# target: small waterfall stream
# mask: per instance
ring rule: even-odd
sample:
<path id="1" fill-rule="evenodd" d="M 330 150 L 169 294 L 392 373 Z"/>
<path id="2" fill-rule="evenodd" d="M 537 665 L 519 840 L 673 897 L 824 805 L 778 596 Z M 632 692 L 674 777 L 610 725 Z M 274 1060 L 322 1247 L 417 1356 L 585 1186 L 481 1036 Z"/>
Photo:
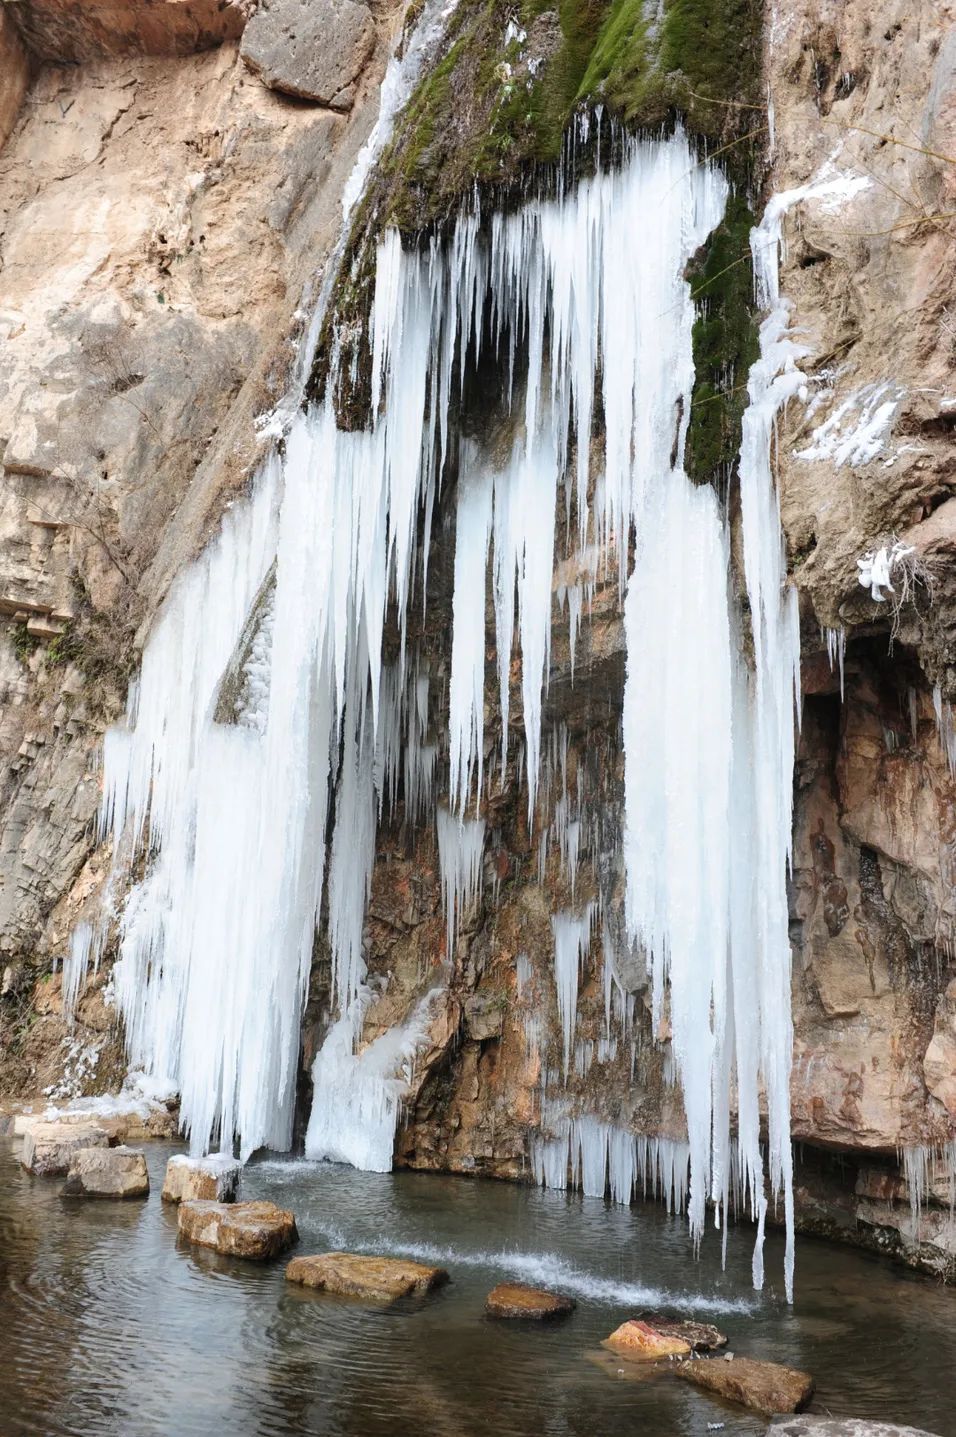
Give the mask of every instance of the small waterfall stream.
<path id="1" fill-rule="evenodd" d="M 554 966 L 565 1044 L 550 1064 L 567 1072 L 574 1049 L 578 967 L 595 933 L 612 974 L 616 944 L 644 952 L 657 1022 L 667 1010 L 688 1144 L 641 1141 L 580 1118 L 537 1152 L 538 1174 L 563 1186 L 570 1156 L 589 1184 L 628 1197 L 641 1171 L 681 1206 L 686 1185 L 691 1232 L 699 1243 L 709 1199 L 724 1225 L 732 1189 L 759 1221 L 753 1278 L 762 1282 L 762 1230 L 768 1200 L 782 1196 L 788 1221 L 787 1286 L 792 1287 L 789 955 L 786 892 L 799 643 L 794 595 L 788 594 L 768 441 L 793 366 L 765 235 L 753 244 L 771 314 L 751 380 L 741 459 L 742 522 L 753 663 L 745 657 L 744 620 L 731 586 L 729 522 L 713 489 L 694 485 L 682 470 L 693 383 L 693 301 L 683 269 L 722 217 L 728 184 L 680 135 L 625 144 L 622 162 L 506 214 L 463 213 L 449 236 L 412 250 L 391 230 L 379 242 L 371 326 L 373 423 L 365 431 L 340 430 L 331 400 L 298 411 L 247 499 L 234 503 L 209 549 L 176 583 L 153 629 L 125 722 L 106 737 L 102 828 L 125 875 L 146 855 L 123 906 L 116 984 L 132 1062 L 175 1081 L 194 1149 L 238 1138 L 242 1154 L 290 1145 L 300 1029 L 318 925 L 331 947 L 335 1020 L 316 1062 L 307 1152 L 388 1169 L 406 1071 L 424 1039 L 427 1004 L 361 1053 L 355 1049 L 370 1003 L 362 942 L 379 819 L 401 788 L 411 812 L 437 828 L 450 966 L 460 916 L 482 879 L 486 584 L 491 581 L 505 767 L 513 649 L 520 652 L 524 775 L 531 824 L 542 779 L 555 574 L 556 517 L 564 505 L 581 582 L 564 587 L 574 636 L 586 619 L 588 579 L 600 564 L 616 567 L 626 629 L 624 867 L 626 932 L 612 934 L 605 904 L 553 915 Z M 458 444 L 449 726 L 434 744 L 435 692 L 408 636 L 412 601 L 428 603 L 428 540 L 454 446 L 449 428 L 465 382 L 487 350 L 503 368 L 513 428 L 509 454 L 471 438 Z M 565 793 L 552 814 L 563 859 L 574 873 L 583 807 Z M 399 637 L 397 660 L 383 658 L 383 634 L 392 615 Z M 760 1105 L 766 1097 L 768 1146 L 760 1150 Z"/>

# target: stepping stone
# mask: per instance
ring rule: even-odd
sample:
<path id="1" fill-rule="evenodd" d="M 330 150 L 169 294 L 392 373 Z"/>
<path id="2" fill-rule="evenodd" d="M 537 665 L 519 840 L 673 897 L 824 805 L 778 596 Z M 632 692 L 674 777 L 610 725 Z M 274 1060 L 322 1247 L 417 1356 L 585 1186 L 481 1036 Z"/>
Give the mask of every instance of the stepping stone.
<path id="1" fill-rule="evenodd" d="M 65 1185 L 62 1190 L 62 1196 L 83 1196 L 127 1199 L 149 1196 L 150 1185 L 144 1153 L 125 1147 L 108 1148 L 92 1147 L 78 1150 L 72 1156 Z"/>
<path id="2" fill-rule="evenodd" d="M 569 1315 L 576 1307 L 575 1300 L 553 1292 L 519 1284 L 498 1284 L 487 1296 L 485 1308 L 486 1314 L 491 1317 L 505 1319 L 549 1320 Z"/>
<path id="3" fill-rule="evenodd" d="M 658 1332 L 647 1323 L 633 1318 L 625 1322 L 606 1339 L 605 1345 L 631 1358 L 658 1360 L 691 1355 L 692 1348 L 690 1343 L 683 1338 Z"/>
<path id="4" fill-rule="evenodd" d="M 333 1252 L 321 1255 L 296 1257 L 287 1266 L 285 1275 L 287 1280 L 324 1292 L 388 1301 L 412 1294 L 424 1294 L 447 1282 L 450 1277 L 446 1270 L 403 1259 Z"/>
<path id="5" fill-rule="evenodd" d="M 35 1124 L 25 1133 L 20 1161 L 25 1169 L 38 1176 L 64 1176 L 68 1171 L 74 1154 L 83 1149 L 108 1148 L 109 1138 L 106 1130 L 91 1124 L 45 1122 Z"/>
<path id="6" fill-rule="evenodd" d="M 724 1356 L 717 1358 L 701 1359 L 683 1363 L 678 1370 L 679 1377 L 699 1387 L 768 1416 L 797 1412 L 810 1400 L 814 1389 L 813 1380 L 809 1374 L 777 1364 L 743 1357 Z"/>
<path id="7" fill-rule="evenodd" d="M 268 1201 L 257 1201 L 229 1204 L 214 1201 L 190 1200 L 180 1202 L 178 1216 L 178 1232 L 184 1239 L 197 1245 L 210 1248 L 224 1255 L 263 1261 L 279 1255 L 299 1240 L 294 1215 Z"/>
<path id="8" fill-rule="evenodd" d="M 641 1312 L 636 1320 L 646 1325 L 662 1336 L 673 1337 L 688 1343 L 694 1351 L 710 1351 L 725 1347 L 729 1339 L 713 1325 L 690 1320 L 671 1318 L 657 1312 Z"/>
<path id="9" fill-rule="evenodd" d="M 201 1158 L 194 1158 L 180 1154 L 169 1158 L 161 1195 L 162 1201 L 173 1203 L 192 1200 L 209 1200 L 224 1203 L 234 1203 L 238 1196 L 241 1168 L 239 1163 L 228 1154 L 214 1154 Z"/>

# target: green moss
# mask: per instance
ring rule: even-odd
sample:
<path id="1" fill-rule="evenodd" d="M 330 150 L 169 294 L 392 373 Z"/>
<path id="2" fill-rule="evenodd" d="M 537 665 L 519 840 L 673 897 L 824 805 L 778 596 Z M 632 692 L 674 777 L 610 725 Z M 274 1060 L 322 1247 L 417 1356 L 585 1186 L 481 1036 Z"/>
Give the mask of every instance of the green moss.
<path id="1" fill-rule="evenodd" d="M 16 624 L 12 628 L 12 639 L 14 651 L 18 660 L 25 665 L 39 645 L 39 639 L 29 633 L 25 622 Z"/>
<path id="2" fill-rule="evenodd" d="M 758 353 L 758 337 L 752 309 L 752 270 L 750 260 L 749 237 L 754 220 L 747 202 L 739 195 L 731 194 L 724 219 L 687 270 L 698 310 L 692 334 L 696 375 L 687 438 L 686 469 L 694 481 L 725 485 L 734 467 L 740 446 L 742 414 L 746 405 L 746 376 Z"/>
<path id="3" fill-rule="evenodd" d="M 357 361 L 338 365 L 336 408 L 343 425 L 364 425 L 368 416 L 370 360 L 367 325 L 374 285 L 376 239 L 388 225 L 414 236 L 443 225 L 478 186 L 499 206 L 533 186 L 544 189 L 555 181 L 567 128 L 576 110 L 600 103 L 632 131 L 668 129 L 681 122 L 702 152 L 717 155 L 740 191 L 752 188 L 764 125 L 760 102 L 761 0 L 667 0 L 661 20 L 648 20 L 657 8 L 643 0 L 552 0 L 485 0 L 461 0 L 450 24 L 443 58 L 420 83 L 403 113 L 355 218 L 309 386 L 312 398 L 322 392 L 336 348 Z M 740 205 L 708 246 L 699 281 L 708 305 L 694 332 L 699 378 L 691 424 L 691 451 L 698 474 L 720 472 L 739 424 L 726 375 L 741 379 L 753 339 L 745 335 L 750 279 L 746 264 L 725 283 L 716 271 L 749 251 Z M 515 39 L 512 21 L 525 31 L 525 40 Z M 578 164 L 586 168 L 588 155 L 579 151 Z"/>

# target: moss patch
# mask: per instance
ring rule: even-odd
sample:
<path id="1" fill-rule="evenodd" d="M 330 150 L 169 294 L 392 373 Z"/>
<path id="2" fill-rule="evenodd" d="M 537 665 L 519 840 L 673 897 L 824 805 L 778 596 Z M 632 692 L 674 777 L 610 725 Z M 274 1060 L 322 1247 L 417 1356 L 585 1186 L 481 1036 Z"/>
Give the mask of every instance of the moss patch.
<path id="1" fill-rule="evenodd" d="M 308 394 L 317 399 L 331 370 L 336 370 L 336 409 L 341 423 L 354 428 L 368 421 L 370 360 L 367 322 L 374 287 L 375 245 L 384 229 L 393 225 L 410 237 L 441 227 L 477 189 L 496 207 L 555 184 L 570 123 L 576 111 L 601 105 L 630 132 L 662 132 L 681 122 L 701 152 L 717 156 L 740 192 L 751 190 L 766 121 L 760 104 L 761 0 L 667 0 L 661 18 L 655 0 L 461 0 L 450 24 L 442 58 L 420 82 L 398 123 L 356 215 L 319 344 Z M 707 307 L 694 333 L 699 376 L 689 450 L 697 477 L 706 478 L 724 467 L 740 422 L 728 391 L 741 381 L 754 336 L 745 334 L 750 280 L 746 261 L 724 279 L 717 271 L 749 253 L 742 203 L 708 246 L 698 282 Z M 588 168 L 588 145 L 578 145 L 573 159 L 577 172 Z"/>
<path id="2" fill-rule="evenodd" d="M 710 482 L 723 492 L 736 463 L 741 441 L 741 420 L 747 400 L 746 383 L 748 372 L 760 349 L 752 308 L 752 270 L 748 238 L 755 219 L 744 197 L 731 193 L 724 219 L 687 270 L 698 311 L 692 335 L 696 376 L 692 399 L 686 451 L 686 471 L 697 482 Z"/>

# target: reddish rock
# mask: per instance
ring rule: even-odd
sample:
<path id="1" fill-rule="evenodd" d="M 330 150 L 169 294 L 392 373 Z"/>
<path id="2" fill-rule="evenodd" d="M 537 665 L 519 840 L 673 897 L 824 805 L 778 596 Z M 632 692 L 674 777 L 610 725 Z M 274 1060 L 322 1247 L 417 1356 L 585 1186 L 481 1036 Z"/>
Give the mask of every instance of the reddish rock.
<path id="1" fill-rule="evenodd" d="M 181 1236 L 191 1243 L 213 1249 L 221 1254 L 255 1260 L 265 1260 L 279 1255 L 299 1240 L 294 1215 L 267 1201 L 228 1204 L 211 1201 L 194 1200 L 181 1202 L 178 1215 L 178 1229 Z"/>
<path id="2" fill-rule="evenodd" d="M 633 1318 L 619 1326 L 606 1340 L 606 1345 L 630 1357 L 655 1360 L 689 1355 L 692 1350 L 690 1343 L 681 1338 L 659 1332 L 645 1322 Z"/>
<path id="3" fill-rule="evenodd" d="M 496 1286 L 488 1295 L 485 1306 L 486 1314 L 491 1317 L 505 1319 L 549 1320 L 566 1316 L 573 1312 L 577 1304 L 572 1298 L 546 1290 L 538 1289 L 522 1284 L 503 1283 Z"/>
<path id="4" fill-rule="evenodd" d="M 810 1374 L 777 1364 L 743 1357 L 724 1357 L 698 1360 L 681 1364 L 678 1376 L 716 1395 L 741 1404 L 767 1416 L 799 1412 L 813 1395 L 814 1384 Z"/>
<path id="5" fill-rule="evenodd" d="M 712 1351 L 726 1346 L 728 1337 L 712 1325 L 685 1319 L 674 1319 L 655 1312 L 644 1312 L 639 1315 L 637 1320 L 646 1325 L 662 1336 L 679 1339 L 689 1344 L 694 1351 Z"/>
<path id="6" fill-rule="evenodd" d="M 285 1274 L 287 1280 L 321 1291 L 343 1295 L 389 1301 L 412 1294 L 424 1294 L 447 1282 L 450 1278 L 446 1270 L 404 1259 L 333 1252 L 328 1254 L 295 1257 L 288 1265 Z"/>

